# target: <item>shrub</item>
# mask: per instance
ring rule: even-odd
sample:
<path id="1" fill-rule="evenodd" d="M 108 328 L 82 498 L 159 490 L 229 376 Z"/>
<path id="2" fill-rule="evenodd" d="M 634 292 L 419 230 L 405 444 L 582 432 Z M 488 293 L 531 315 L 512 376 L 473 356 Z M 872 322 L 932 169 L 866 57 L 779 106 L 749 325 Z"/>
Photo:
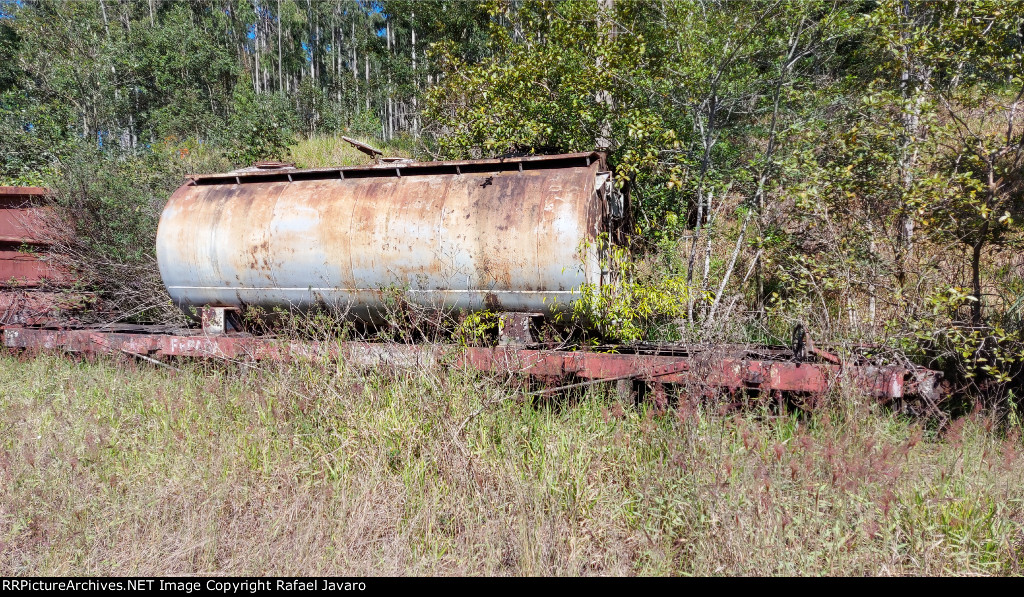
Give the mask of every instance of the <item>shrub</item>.
<path id="1" fill-rule="evenodd" d="M 168 141 L 139 152 L 123 152 L 115 148 L 102 149 L 82 144 L 59 161 L 55 174 L 49 182 L 55 193 L 54 202 L 61 208 L 54 216 L 55 238 L 51 239 L 52 257 L 74 271 L 83 288 L 98 292 L 104 307 L 92 315 L 102 318 L 106 312 L 115 313 L 119 319 L 167 322 L 180 319 L 183 315 L 172 305 L 161 280 L 155 257 L 155 239 L 160 216 L 166 200 L 186 175 L 198 172 L 224 170 L 229 166 L 222 154 L 201 143 Z"/>

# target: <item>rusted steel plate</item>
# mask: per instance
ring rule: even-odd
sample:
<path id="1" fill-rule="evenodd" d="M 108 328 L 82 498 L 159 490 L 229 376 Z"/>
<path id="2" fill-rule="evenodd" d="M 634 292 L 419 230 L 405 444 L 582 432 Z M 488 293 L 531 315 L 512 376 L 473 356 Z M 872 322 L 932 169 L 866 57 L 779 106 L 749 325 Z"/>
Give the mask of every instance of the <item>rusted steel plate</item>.
<path id="1" fill-rule="evenodd" d="M 51 323 L 60 316 L 81 309 L 90 299 L 84 294 L 40 291 L 10 290 L 0 291 L 0 324 L 9 325 L 17 324 L 26 325 L 38 325 Z"/>
<path id="2" fill-rule="evenodd" d="M 47 282 L 59 285 L 69 284 L 73 279 L 67 271 L 60 267 L 44 260 L 44 256 L 38 253 L 12 250 L 0 250 L 0 286 L 15 287 L 37 286 Z"/>
<path id="3" fill-rule="evenodd" d="M 438 162 L 306 171 L 256 173 L 202 177 L 177 189 L 162 214 L 157 237 L 157 255 L 162 278 L 172 298 L 183 307 L 258 305 L 264 307 L 305 308 L 322 303 L 357 317 L 373 317 L 389 300 L 384 288 L 400 291 L 406 300 L 426 308 L 449 307 L 470 310 L 549 312 L 572 301 L 582 283 L 601 283 L 600 266 L 593 243 L 604 227 L 607 208 L 595 187 L 603 156 L 595 153 L 466 162 Z"/>
<path id="4" fill-rule="evenodd" d="M 399 168 L 408 175 L 415 173 L 430 172 L 446 169 L 454 171 L 457 167 L 468 172 L 488 170 L 517 169 L 519 164 L 523 164 L 524 168 L 543 167 L 581 160 L 595 162 L 604 162 L 605 156 L 600 152 L 581 152 L 569 154 L 524 156 L 517 157 L 428 162 L 391 162 L 369 165 L 318 168 L 295 170 L 285 173 L 247 169 L 243 172 L 193 175 L 188 178 L 195 182 L 210 181 L 236 182 L 236 177 L 241 183 L 268 179 L 273 180 L 291 174 L 294 178 L 317 177 L 335 178 L 340 177 L 358 177 L 364 174 L 378 176 L 382 170 L 389 172 Z"/>
<path id="5" fill-rule="evenodd" d="M 610 379 L 628 376 L 665 383 L 686 384 L 704 384 L 732 389 L 780 390 L 819 393 L 826 392 L 840 375 L 840 367 L 833 365 L 726 358 L 698 360 L 668 356 L 611 354 L 605 353 L 580 353 L 534 350 L 480 349 L 468 349 L 467 358 L 477 369 L 503 372 L 520 371 L 543 376 L 564 376 L 569 374 L 588 379 Z M 871 386 L 870 393 L 892 397 L 888 393 L 890 386 L 880 384 Z M 865 375 L 869 381 L 875 382 L 876 371 Z M 660 371 L 670 368 L 674 371 L 664 374 Z"/>
<path id="6" fill-rule="evenodd" d="M 49 228 L 50 208 L 38 205 L 39 199 L 51 194 L 50 190 L 39 187 L 0 187 L 0 243 L 11 243 L 46 244 L 53 235 Z"/>
<path id="7" fill-rule="evenodd" d="M 49 243 L 54 235 L 49 226 L 52 211 L 45 207 L 5 207 L 1 198 L 0 201 L 0 243 L 33 244 L 40 245 Z"/>
<path id="8" fill-rule="evenodd" d="M 889 399 L 901 398 L 912 393 L 934 399 L 938 398 L 941 373 L 922 368 L 908 369 L 904 367 L 780 361 L 749 358 L 703 356 L 691 357 L 535 350 L 501 347 L 497 348 L 468 348 L 463 358 L 469 365 L 480 370 L 507 373 L 517 372 L 546 377 L 563 377 L 571 374 L 585 379 L 614 379 L 628 377 L 661 383 L 719 387 L 731 390 L 749 389 L 764 392 L 777 391 L 823 394 L 844 380 L 868 395 Z"/>
<path id="9" fill-rule="evenodd" d="M 717 387 L 729 390 L 781 391 L 822 394 L 846 380 L 868 395 L 890 400 L 913 393 L 937 399 L 940 373 L 921 368 L 884 367 L 756 360 L 727 357 L 702 359 L 661 356 L 523 349 L 508 347 L 486 348 L 462 348 L 443 345 L 386 345 L 361 342 L 325 343 L 284 341 L 248 336 L 217 335 L 213 336 L 108 332 L 92 329 L 66 330 L 8 327 L 4 331 L 4 345 L 10 348 L 35 349 L 55 349 L 86 353 L 129 353 L 152 357 L 186 357 L 240 360 L 286 360 L 298 358 L 326 357 L 344 360 L 358 366 L 390 365 L 400 367 L 422 367 L 441 362 L 470 367 L 484 372 L 525 374 L 545 378 L 563 378 L 571 375 L 582 379 L 611 380 L 629 377 L 654 383 Z"/>
<path id="10" fill-rule="evenodd" d="M 0 197 L 20 197 L 24 198 L 33 197 L 41 197 L 53 194 L 49 189 L 41 187 L 21 186 L 0 186 Z"/>
<path id="11" fill-rule="evenodd" d="M 64 286 L 73 281 L 73 277 L 63 268 L 49 262 L 40 247 L 48 244 L 56 235 L 52 229 L 52 208 L 39 205 L 39 198 L 52 194 L 49 190 L 41 187 L 0 187 L 0 324 L 17 324 L 30 325 L 52 323 L 66 313 L 81 308 L 83 301 L 82 295 L 34 290 L 25 290 L 43 285 Z"/>

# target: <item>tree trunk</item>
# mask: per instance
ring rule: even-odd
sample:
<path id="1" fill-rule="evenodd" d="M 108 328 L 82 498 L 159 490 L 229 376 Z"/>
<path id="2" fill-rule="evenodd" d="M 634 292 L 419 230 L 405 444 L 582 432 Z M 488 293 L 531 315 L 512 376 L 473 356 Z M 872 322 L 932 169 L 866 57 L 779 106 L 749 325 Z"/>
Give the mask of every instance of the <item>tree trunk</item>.
<path id="1" fill-rule="evenodd" d="M 104 0 L 100 0 L 99 4 L 100 4 L 102 16 L 104 24 L 105 32 L 107 38 L 109 38 L 109 26 L 107 13 Z"/>
<path id="2" fill-rule="evenodd" d="M 612 143 L 612 128 L 610 114 L 613 110 L 615 105 L 614 99 L 610 91 L 606 89 L 602 89 L 597 92 L 596 101 L 603 106 L 608 113 L 601 121 L 597 138 L 595 140 L 595 148 L 599 150 L 609 150 Z M 614 21 L 615 0 L 598 0 L 598 25 L 599 29 L 607 28 L 607 32 L 602 35 L 604 43 L 609 44 L 613 43 L 617 35 L 617 27 Z M 597 60 L 598 77 L 604 66 L 603 57 L 599 56 Z"/>
<path id="3" fill-rule="evenodd" d="M 254 63 L 253 78 L 254 92 L 258 95 L 260 92 L 261 83 L 260 58 L 260 35 L 261 31 L 260 24 L 261 19 L 257 19 L 255 25 L 254 52 Z"/>
<path id="4" fill-rule="evenodd" d="M 415 27 L 415 11 L 412 11 L 410 24 L 411 34 L 412 75 L 415 89 L 412 96 L 413 116 L 412 132 L 414 138 L 418 138 L 419 134 L 419 114 L 418 105 L 419 83 L 417 72 L 416 32 Z"/>
<path id="5" fill-rule="evenodd" d="M 284 91 L 283 61 L 282 38 L 283 20 L 281 10 L 281 0 L 277 0 L 277 12 L 278 22 L 277 26 L 278 40 L 278 67 L 279 91 Z"/>
<path id="6" fill-rule="evenodd" d="M 357 114 L 358 114 L 360 105 L 359 99 L 358 68 L 357 41 L 355 30 L 355 24 L 353 20 L 351 27 L 352 61 L 351 61 L 354 86 L 353 94 L 354 106 Z"/>

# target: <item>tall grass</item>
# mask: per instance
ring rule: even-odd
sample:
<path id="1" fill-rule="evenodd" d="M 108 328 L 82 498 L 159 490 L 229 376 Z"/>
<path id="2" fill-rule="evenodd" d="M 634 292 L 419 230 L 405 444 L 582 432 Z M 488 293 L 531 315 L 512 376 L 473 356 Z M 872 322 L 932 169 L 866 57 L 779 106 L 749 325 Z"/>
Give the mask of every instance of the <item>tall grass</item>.
<path id="1" fill-rule="evenodd" d="M 349 166 L 372 164 L 373 160 L 337 135 L 315 135 L 310 137 L 298 140 L 295 144 L 289 147 L 289 153 L 287 159 L 294 162 L 298 168 L 311 168 Z M 359 140 L 368 143 L 384 152 L 386 157 L 412 157 L 407 151 L 370 139 L 360 138 Z"/>
<path id="2" fill-rule="evenodd" d="M 681 401 L 667 410 L 620 401 L 608 387 L 541 403 L 531 399 L 518 380 L 495 380 L 452 368 L 359 371 L 335 363 L 308 363 L 273 369 L 185 364 L 181 373 L 107 360 L 87 364 L 49 355 L 29 360 L 0 357 L 0 575 L 24 574 L 627 574 L 1020 574 L 1024 554 L 1024 448 L 1014 431 L 1008 437 L 982 415 L 961 419 L 943 431 L 932 431 L 848 395 L 809 418 L 761 408 L 726 413 L 712 402 Z"/>

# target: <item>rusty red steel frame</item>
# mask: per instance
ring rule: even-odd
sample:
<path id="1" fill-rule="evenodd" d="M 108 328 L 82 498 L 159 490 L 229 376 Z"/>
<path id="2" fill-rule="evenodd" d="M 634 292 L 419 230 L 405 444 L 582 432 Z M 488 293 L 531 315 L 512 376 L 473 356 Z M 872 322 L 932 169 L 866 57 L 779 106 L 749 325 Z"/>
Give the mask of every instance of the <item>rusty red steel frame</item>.
<path id="1" fill-rule="evenodd" d="M 0 324 L 40 325 L 53 322 L 68 314 L 82 309 L 90 300 L 89 294 L 70 290 L 76 280 L 72 273 L 49 258 L 50 242 L 62 235 L 55 228 L 52 208 L 45 204 L 52 191 L 39 187 L 12 187 L 0 186 Z"/>
<path id="2" fill-rule="evenodd" d="M 37 187 L 0 187 L 0 287 L 34 287 L 49 281 L 62 285 L 70 281 L 69 273 L 48 262 L 42 251 L 48 243 L 53 233 L 49 228 L 48 207 L 38 205 L 39 201 L 51 193 L 48 189 Z"/>
<path id="3" fill-rule="evenodd" d="M 61 291 L 47 291 L 35 289 L 7 288 L 0 291 L 0 324 L 13 325 L 44 325 L 51 324 L 63 314 L 79 311 L 86 305 L 89 298 L 80 293 Z"/>
<path id="4" fill-rule="evenodd" d="M 291 360 L 301 358 L 327 358 L 341 360 L 357 366 L 392 365 L 398 367 L 423 367 L 441 365 L 470 368 L 493 374 L 524 374 L 552 381 L 580 379 L 598 382 L 632 378 L 660 387 L 665 384 L 712 387 L 734 392 L 742 390 L 773 394 L 780 392 L 822 394 L 846 381 L 865 393 L 887 402 L 915 395 L 930 400 L 939 399 L 941 373 L 920 367 L 888 366 L 824 362 L 797 362 L 780 358 L 760 358 L 735 350 L 726 355 L 716 350 L 680 355 L 619 353 L 541 349 L 512 346 L 486 347 L 460 347 L 449 345 L 384 344 L 352 341 L 331 343 L 291 341 L 237 334 L 206 335 L 197 330 L 176 330 L 130 326 L 69 330 L 10 326 L 3 328 L 3 343 L 8 349 L 57 350 L 83 354 L 120 353 L 152 359 L 184 357 L 246 362 Z"/>

